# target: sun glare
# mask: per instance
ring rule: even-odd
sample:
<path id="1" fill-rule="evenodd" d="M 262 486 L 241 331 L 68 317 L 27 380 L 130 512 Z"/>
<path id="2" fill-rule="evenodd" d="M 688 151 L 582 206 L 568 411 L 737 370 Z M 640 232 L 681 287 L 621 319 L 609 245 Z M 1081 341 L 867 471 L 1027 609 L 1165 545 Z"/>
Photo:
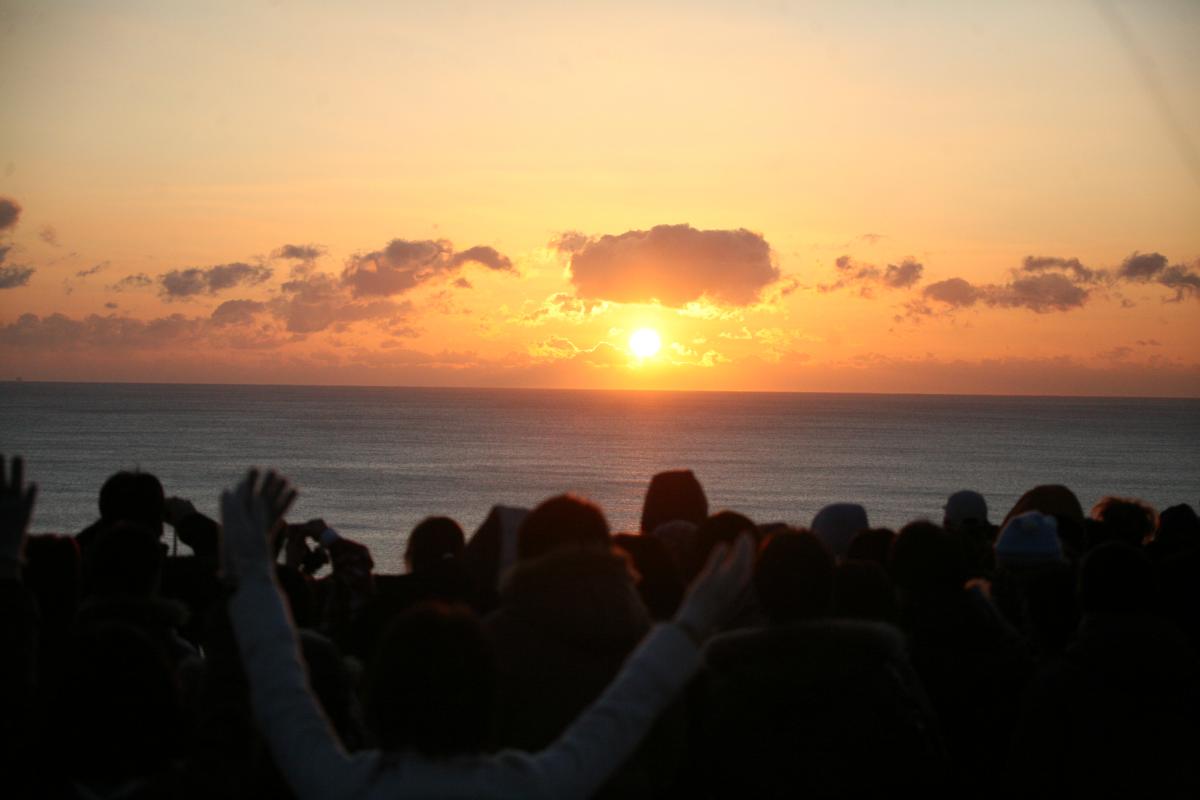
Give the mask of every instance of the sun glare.
<path id="1" fill-rule="evenodd" d="M 661 347 L 661 340 L 659 335 L 655 330 L 648 328 L 640 328 L 633 332 L 629 340 L 630 350 L 639 358 L 646 358 L 655 355 Z"/>

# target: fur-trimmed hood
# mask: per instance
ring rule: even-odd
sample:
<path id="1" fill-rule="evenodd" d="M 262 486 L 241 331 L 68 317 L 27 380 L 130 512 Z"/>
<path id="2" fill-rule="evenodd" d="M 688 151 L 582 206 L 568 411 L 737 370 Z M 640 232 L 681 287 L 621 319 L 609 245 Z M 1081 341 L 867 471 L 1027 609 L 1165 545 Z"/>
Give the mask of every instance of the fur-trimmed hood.
<path id="1" fill-rule="evenodd" d="M 906 644 L 903 634 L 891 625 L 863 621 L 826 619 L 731 632 L 714 638 L 705 650 L 706 663 L 712 675 L 743 681 L 782 681 L 797 688 L 812 684 L 821 684 L 833 678 L 845 680 L 874 671 L 891 662 L 907 662 Z"/>
<path id="2" fill-rule="evenodd" d="M 488 618 L 490 628 L 516 624 L 536 628 L 542 636 L 579 649 L 605 653 L 615 651 L 628 652 L 651 626 L 649 616 L 638 594 L 625 557 L 608 551 L 582 549 L 555 552 L 534 560 L 519 563 L 511 570 L 502 584 L 500 608 Z"/>

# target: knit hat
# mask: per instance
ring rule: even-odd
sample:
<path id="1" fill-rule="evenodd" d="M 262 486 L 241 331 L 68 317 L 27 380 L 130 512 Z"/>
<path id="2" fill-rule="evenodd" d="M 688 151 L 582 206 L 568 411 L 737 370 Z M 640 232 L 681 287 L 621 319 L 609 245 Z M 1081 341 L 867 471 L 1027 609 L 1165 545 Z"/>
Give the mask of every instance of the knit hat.
<path id="1" fill-rule="evenodd" d="M 969 490 L 963 490 L 954 493 L 948 499 L 944 507 L 944 524 L 949 527 L 958 527 L 968 523 L 978 524 L 987 524 L 988 511 L 985 499 L 977 492 Z"/>
<path id="2" fill-rule="evenodd" d="M 1026 566 L 1063 561 L 1062 545 L 1057 534 L 1057 521 L 1054 517 L 1035 511 L 1030 511 L 1014 517 L 1007 522 L 995 543 L 996 566 Z"/>
<path id="3" fill-rule="evenodd" d="M 811 529 L 830 549 L 836 558 L 841 559 L 845 557 L 851 540 L 860 531 L 870 527 L 865 509 L 860 504 L 846 503 L 834 503 L 826 506 L 820 510 L 812 520 Z"/>

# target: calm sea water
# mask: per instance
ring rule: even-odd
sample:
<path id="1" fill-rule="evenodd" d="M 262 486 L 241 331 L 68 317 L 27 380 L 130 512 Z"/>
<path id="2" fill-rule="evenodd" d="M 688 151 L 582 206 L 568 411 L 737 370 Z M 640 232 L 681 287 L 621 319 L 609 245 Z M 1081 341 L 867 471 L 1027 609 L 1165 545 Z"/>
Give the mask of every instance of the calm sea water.
<path id="1" fill-rule="evenodd" d="M 943 499 L 961 487 L 981 490 L 998 520 L 1024 490 L 1039 483 L 1058 482 L 1072 486 L 1086 507 L 1108 493 L 1141 497 L 1160 508 L 1176 503 L 1200 504 L 1200 400 L 565 391 L 14 383 L 0 383 L 0 452 L 23 454 L 41 490 L 33 526 L 36 532 L 75 532 L 95 519 L 98 487 L 116 469 L 139 467 L 157 474 L 169 493 L 191 498 L 202 511 L 216 516 L 218 492 L 251 465 L 274 466 L 289 475 L 302 491 L 292 519 L 318 517 L 371 547 L 381 570 L 400 571 L 406 531 L 427 514 L 449 514 L 471 532 L 494 503 L 528 506 L 561 491 L 578 491 L 603 505 L 615 529 L 635 530 L 646 483 L 654 471 L 687 466 L 699 475 L 714 509 L 734 508 L 758 520 L 806 524 L 823 504 L 849 500 L 865 504 L 873 524 L 895 526 L 918 517 L 940 518 Z"/>

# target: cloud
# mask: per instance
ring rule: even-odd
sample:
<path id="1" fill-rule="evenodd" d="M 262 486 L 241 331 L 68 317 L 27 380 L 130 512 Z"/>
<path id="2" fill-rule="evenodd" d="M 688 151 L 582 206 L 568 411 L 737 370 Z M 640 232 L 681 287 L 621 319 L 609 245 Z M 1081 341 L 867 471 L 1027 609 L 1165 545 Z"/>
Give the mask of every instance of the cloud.
<path id="1" fill-rule="evenodd" d="M 573 254 L 582 250 L 589 244 L 590 240 L 585 234 L 577 231 L 568 231 L 561 234 L 550 241 L 548 245 L 550 248 L 562 253 Z"/>
<path id="2" fill-rule="evenodd" d="M 15 227 L 19 219 L 22 209 L 20 205 L 13 199 L 5 197 L 0 197 L 0 232 L 9 230 Z"/>
<path id="3" fill-rule="evenodd" d="M 105 308 L 114 310 L 119 307 L 117 303 L 109 301 L 104 304 Z"/>
<path id="4" fill-rule="evenodd" d="M 104 261 L 94 265 L 88 269 L 82 270 L 76 272 L 76 277 L 83 278 L 96 274 L 109 266 L 110 261 Z"/>
<path id="5" fill-rule="evenodd" d="M 1112 270 L 1089 268 L 1078 259 L 1053 256 L 1026 256 L 1018 269 L 1013 270 L 1007 283 L 973 284 L 963 278 L 955 277 L 926 285 L 919 298 L 905 302 L 906 314 L 894 317 L 898 322 L 906 316 L 913 320 L 936 313 L 931 301 L 942 304 L 948 311 L 981 304 L 999 308 L 1024 308 L 1039 313 L 1071 310 L 1082 307 L 1090 300 L 1095 286 L 1114 290 L 1122 308 L 1134 307 L 1133 301 L 1120 295 L 1119 288 L 1122 284 L 1158 284 L 1175 292 L 1166 302 L 1180 302 L 1193 297 L 1200 298 L 1200 262 L 1194 267 L 1179 264 L 1168 266 L 1168 259 L 1160 253 L 1133 253 Z M 819 291 L 827 292 L 855 283 L 862 284 L 861 293 L 870 297 L 869 286 L 876 281 L 896 287 L 915 285 L 920 277 L 919 265 L 909 259 L 899 267 L 890 264 L 885 273 L 874 267 L 857 263 L 849 256 L 841 256 L 835 265 L 841 277 L 835 284 L 817 286 Z"/>
<path id="6" fill-rule="evenodd" d="M 121 292 L 132 289 L 144 288 L 152 284 L 153 280 L 147 275 L 143 273 L 139 273 L 124 277 L 107 287 L 111 291 Z"/>
<path id="7" fill-rule="evenodd" d="M 553 336 L 531 347 L 531 354 L 542 359 L 554 361 L 571 360 L 596 366 L 603 367 L 626 365 L 630 362 L 630 354 L 622 349 L 602 340 L 592 347 L 586 349 L 580 348 L 570 340 L 560 336 Z"/>
<path id="8" fill-rule="evenodd" d="M 453 269 L 468 263 L 477 263 L 496 271 L 507 271 L 512 269 L 512 263 L 510 259 L 489 246 L 476 246 L 456 254 L 449 260 Z"/>
<path id="9" fill-rule="evenodd" d="M 1138 281 L 1146 281 L 1161 273 L 1167 265 L 1167 258 L 1157 252 L 1153 253 L 1143 254 L 1136 252 L 1127 257 L 1117 270 L 1117 274 L 1120 278 Z"/>
<path id="10" fill-rule="evenodd" d="M 1091 269 L 1081 264 L 1077 258 L 1039 257 L 1027 256 L 1021 269 L 1026 272 L 1043 272 L 1047 274 L 1062 274 L 1070 277 L 1074 283 L 1087 285 L 1096 284 L 1114 285 L 1120 282 L 1143 284 L 1155 283 L 1173 290 L 1175 295 L 1166 302 L 1180 302 L 1189 297 L 1200 296 L 1200 273 L 1180 264 L 1168 266 L 1168 258 L 1159 252 L 1143 253 L 1135 251 L 1112 271 L 1101 269 Z M 1132 307 L 1133 303 L 1126 298 L 1122 302 L 1122 307 Z"/>
<path id="11" fill-rule="evenodd" d="M 51 225 L 47 224 L 40 229 L 38 235 L 40 239 L 46 243 L 56 247 L 60 246 L 56 229 Z"/>
<path id="12" fill-rule="evenodd" d="M 134 351 L 168 351 L 181 349 L 188 354 L 204 347 L 205 357 L 191 360 L 205 363 L 209 356 L 220 359 L 222 352 L 280 347 L 295 338 L 282 336 L 277 326 L 265 325 L 252 328 L 231 320 L 224 322 L 205 316 L 187 316 L 177 313 L 145 320 L 114 314 L 92 314 L 76 319 L 57 312 L 43 317 L 27 312 L 11 323 L 0 325 L 0 346 L 12 346 L 21 351 L 49 350 L 64 356 L 69 353 L 87 353 L 87 358 L 124 360 Z"/>
<path id="13" fill-rule="evenodd" d="M 964 279 L 955 277 L 927 285 L 922 293 L 924 297 L 941 302 L 955 308 L 968 307 L 975 304 L 979 297 L 980 291 Z"/>
<path id="14" fill-rule="evenodd" d="M 198 339 L 205 329 L 204 320 L 175 314 L 146 321 L 113 315 L 105 316 L 93 314 L 78 320 L 56 313 L 43 317 L 28 313 L 19 317 L 16 321 L 0 327 L 0 344 L 34 348 L 60 348 L 67 349 L 85 346 L 112 348 L 152 348 Z"/>
<path id="15" fill-rule="evenodd" d="M 1024 307 L 1039 313 L 1044 313 L 1055 310 L 1064 311 L 1083 306 L 1088 296 L 1088 291 L 1074 283 L 1064 275 L 1057 273 L 1049 273 L 1032 277 L 1016 279 L 1011 284 L 1001 287 L 988 287 L 983 298 L 989 305 L 1005 307 Z"/>
<path id="16" fill-rule="evenodd" d="M 511 261 L 491 247 L 478 246 L 456 253 L 449 241 L 394 239 L 382 250 L 351 256 L 341 275 L 342 282 L 349 287 L 356 297 L 370 296 L 385 297 L 404 293 L 434 278 L 454 273 L 468 263 L 477 263 L 495 271 L 512 271 Z"/>
<path id="17" fill-rule="evenodd" d="M 559 250 L 570 254 L 570 276 L 579 297 L 627 303 L 658 301 L 665 305 L 679 307 L 703 298 L 729 305 L 746 305 L 754 302 L 765 287 L 779 279 L 780 273 L 772 261 L 770 246 L 762 236 L 747 230 L 697 230 L 686 224 L 657 226 L 647 231 L 633 230 L 617 235 L 605 235 L 581 244 L 577 238 L 560 237 Z"/>
<path id="18" fill-rule="evenodd" d="M 1200 298 L 1200 273 L 1193 271 L 1182 265 L 1173 265 L 1160 272 L 1157 282 L 1175 291 L 1175 296 L 1167 302 L 1181 302 L 1187 297 L 1193 297 Z"/>
<path id="19" fill-rule="evenodd" d="M 1123 261 L 1116 271 L 1118 279 L 1139 283 L 1155 283 L 1172 290 L 1175 294 L 1165 302 L 1181 302 L 1190 297 L 1200 298 L 1200 272 L 1182 264 L 1168 265 L 1167 257 L 1158 252 L 1142 253 L 1135 251 Z"/>
<path id="20" fill-rule="evenodd" d="M 930 284 L 922 292 L 922 298 L 939 302 L 952 309 L 969 307 L 981 302 L 991 307 L 1010 308 L 1024 308 L 1040 313 L 1055 311 L 1066 311 L 1083 306 L 1089 295 L 1089 291 L 1074 283 L 1065 274 L 1052 272 L 1028 277 L 1019 277 L 1005 285 L 989 284 L 976 286 L 961 278 L 956 277 Z M 933 310 L 921 301 L 907 305 L 910 316 L 931 314 Z"/>
<path id="21" fill-rule="evenodd" d="M 910 258 L 902 261 L 900 265 L 888 265 L 881 280 L 888 286 L 894 288 L 907 288 L 919 282 L 923 269 L 923 265 Z"/>
<path id="22" fill-rule="evenodd" d="M 1095 282 L 1102 279 L 1105 275 L 1104 271 L 1093 270 L 1085 266 L 1076 258 L 1067 258 L 1040 256 L 1025 256 L 1021 270 L 1028 272 L 1043 272 L 1057 270 L 1068 272 L 1078 281 L 1088 283 Z"/>
<path id="23" fill-rule="evenodd" d="M 465 289 L 469 289 L 473 288 L 473 287 L 469 280 L 464 277 L 459 277 L 453 282 L 453 286 L 457 288 Z"/>
<path id="24" fill-rule="evenodd" d="M 226 301 L 217 306 L 209 317 L 213 323 L 219 326 L 235 324 L 247 324 L 254 321 L 256 315 L 266 310 L 267 304 L 262 302 L 244 299 Z"/>
<path id="25" fill-rule="evenodd" d="M 12 265 L 14 266 L 0 267 L 0 289 L 10 289 L 20 287 L 26 285 L 35 271 L 35 268 Z"/>
<path id="26" fill-rule="evenodd" d="M 363 301 L 356 299 L 345 285 L 328 273 L 314 273 L 283 283 L 280 295 L 268 304 L 272 314 L 284 322 L 288 331 L 300 334 L 309 334 L 363 320 L 384 319 L 398 323 L 412 310 L 411 304 L 382 299 Z"/>
<path id="27" fill-rule="evenodd" d="M 593 300 L 582 300 L 568 293 L 562 292 L 549 296 L 538 308 L 523 315 L 518 321 L 525 323 L 540 323 L 553 320 L 561 320 L 579 323 L 595 315 L 601 314 L 609 308 L 608 302 Z"/>
<path id="28" fill-rule="evenodd" d="M 186 298 L 204 294 L 212 295 L 220 291 L 242 285 L 257 285 L 269 279 L 273 273 L 271 269 L 264 266 L 238 262 L 204 268 L 191 268 L 170 271 L 159 276 L 160 294 L 168 300 Z"/>
<path id="29" fill-rule="evenodd" d="M 285 244 L 271 253 L 271 259 L 278 259 L 295 260 L 305 262 L 311 262 L 321 257 L 326 251 L 324 247 L 314 244 L 299 245 L 295 244 Z"/>
<path id="30" fill-rule="evenodd" d="M 873 295 L 872 286 L 882 285 L 886 288 L 895 289 L 910 288 L 920 281 L 924 266 L 910 257 L 903 260 L 899 265 L 889 263 L 884 271 L 875 266 L 858 262 L 849 255 L 842 255 L 835 260 L 835 267 L 839 275 L 838 280 L 831 284 L 819 284 L 817 288 L 819 292 L 826 293 L 857 285 L 862 296 L 869 297 Z"/>

